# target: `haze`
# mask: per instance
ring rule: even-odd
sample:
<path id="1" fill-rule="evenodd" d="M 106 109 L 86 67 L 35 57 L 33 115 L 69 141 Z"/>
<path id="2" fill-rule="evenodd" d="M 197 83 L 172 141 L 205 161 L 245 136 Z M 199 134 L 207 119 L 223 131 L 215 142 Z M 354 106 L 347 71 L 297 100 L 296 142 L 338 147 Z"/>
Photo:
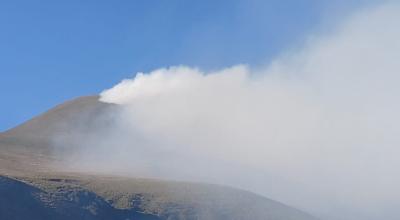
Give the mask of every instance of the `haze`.
<path id="1" fill-rule="evenodd" d="M 386 3 L 357 11 L 342 22 L 325 32 L 312 35 L 302 48 L 284 52 L 265 67 L 251 67 L 244 64 L 213 71 L 204 71 L 195 67 L 177 66 L 158 69 L 148 73 L 138 73 L 135 77 L 128 79 L 101 93 L 101 101 L 120 105 L 119 110 L 111 113 L 117 122 L 86 135 L 88 140 L 79 142 L 79 150 L 67 156 L 66 164 L 73 162 L 74 169 L 104 173 L 120 173 L 126 175 L 216 183 L 247 189 L 305 210 L 323 219 L 398 219 L 397 208 L 400 204 L 400 176 L 398 170 L 400 149 L 399 118 L 400 106 L 398 101 L 400 73 L 400 6 L 396 3 Z M 70 144 L 55 138 L 55 145 L 60 146 Z"/>

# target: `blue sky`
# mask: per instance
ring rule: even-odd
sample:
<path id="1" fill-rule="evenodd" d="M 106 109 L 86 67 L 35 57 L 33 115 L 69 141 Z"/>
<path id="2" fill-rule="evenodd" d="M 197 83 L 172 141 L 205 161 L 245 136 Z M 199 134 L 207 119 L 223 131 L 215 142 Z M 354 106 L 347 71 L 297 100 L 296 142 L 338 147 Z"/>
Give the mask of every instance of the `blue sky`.
<path id="1" fill-rule="evenodd" d="M 108 1 L 96 0 L 42 1 L 0 0 L 0 130 L 6 130 L 68 99 L 83 95 L 96 94 L 139 71 L 147 71 L 160 67 L 183 64 L 208 69 L 215 69 L 240 63 L 255 65 L 264 64 L 283 50 L 300 45 L 309 33 L 319 29 L 323 23 L 339 18 L 366 1 L 352 0 L 343 1 L 313 0 L 236 0 L 227 1 L 209 0 L 198 1 L 176 0 L 130 0 Z"/>

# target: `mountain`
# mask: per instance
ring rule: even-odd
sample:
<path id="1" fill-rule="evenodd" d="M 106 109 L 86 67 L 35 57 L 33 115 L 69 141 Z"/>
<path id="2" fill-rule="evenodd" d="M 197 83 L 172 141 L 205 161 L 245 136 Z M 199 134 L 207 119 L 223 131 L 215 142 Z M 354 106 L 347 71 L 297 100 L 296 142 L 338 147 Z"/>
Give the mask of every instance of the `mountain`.
<path id="1" fill-rule="evenodd" d="M 229 220 L 315 220 L 315 218 L 299 210 L 250 192 L 223 186 L 199 183 L 192 183 L 152 179 L 146 179 L 81 172 L 76 172 L 60 169 L 56 165 L 61 158 L 53 153 L 56 146 L 52 140 L 56 137 L 62 136 L 67 142 L 70 135 L 80 133 L 85 134 L 96 128 L 106 127 L 113 123 L 116 116 L 111 113 L 121 108 L 116 105 L 99 102 L 97 96 L 86 96 L 66 102 L 14 128 L 0 134 L 0 219 L 15 220 L 23 219 L 40 220 L 54 219 L 63 220 L 75 219 L 96 220 L 106 219 L 121 220 L 135 219 L 148 220 Z"/>

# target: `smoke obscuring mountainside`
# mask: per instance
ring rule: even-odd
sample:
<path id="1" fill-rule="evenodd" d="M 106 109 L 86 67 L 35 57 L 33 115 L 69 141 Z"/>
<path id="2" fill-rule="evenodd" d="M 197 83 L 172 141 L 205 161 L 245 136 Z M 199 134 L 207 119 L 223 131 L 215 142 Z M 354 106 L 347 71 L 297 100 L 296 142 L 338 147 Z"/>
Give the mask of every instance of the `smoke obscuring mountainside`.
<path id="1" fill-rule="evenodd" d="M 241 65 L 206 73 L 200 69 L 183 66 L 163 68 L 147 73 L 138 73 L 134 78 L 124 80 L 114 87 L 101 93 L 101 102 L 117 104 L 116 108 L 108 114 L 112 122 L 80 134 L 73 143 L 60 138 L 54 140 L 54 144 L 62 148 L 74 145 L 77 150 L 70 153 L 65 164 L 73 164 L 72 169 L 94 171 L 102 173 L 122 173 L 127 175 L 226 184 L 254 191 L 330 219 L 398 219 L 397 209 L 400 199 L 400 192 L 397 188 L 400 183 L 398 149 L 399 143 L 400 105 L 398 101 L 400 73 L 400 6 L 393 3 L 359 11 L 330 33 L 313 36 L 301 50 L 289 52 L 276 59 L 265 68 L 253 68 Z"/>

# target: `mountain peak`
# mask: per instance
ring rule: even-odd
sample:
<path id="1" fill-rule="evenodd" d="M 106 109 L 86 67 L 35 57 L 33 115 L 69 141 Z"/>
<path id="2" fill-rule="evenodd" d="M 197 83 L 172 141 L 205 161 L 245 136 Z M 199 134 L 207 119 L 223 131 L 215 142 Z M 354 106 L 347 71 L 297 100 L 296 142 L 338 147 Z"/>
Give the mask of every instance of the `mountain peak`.
<path id="1" fill-rule="evenodd" d="M 241 190 L 215 185 L 148 179 L 147 180 L 130 177 L 105 176 L 94 172 L 64 170 L 60 169 L 59 158 L 52 155 L 53 146 L 51 140 L 59 135 L 64 136 L 62 140 L 67 143 L 77 134 L 82 134 L 82 139 L 74 138 L 78 141 L 83 141 L 86 131 L 92 131 L 102 127 L 106 128 L 115 119 L 113 113 L 117 105 L 98 102 L 98 96 L 85 96 L 68 101 L 0 135 L 0 196 L 0 205 L 0 219 L 9 219 L 11 215 L 15 219 L 23 219 L 29 216 L 33 219 L 62 219 L 66 220 L 80 218 L 75 216 L 86 216 L 85 219 L 114 219 L 118 220 L 129 219 L 153 219 L 161 220 L 174 219 L 178 220 L 205 219 L 215 220 L 226 219 L 314 220 L 315 218 L 298 210 L 258 195 Z M 87 204 L 91 204 L 90 209 L 86 209 Z M 55 207 L 49 208 L 49 204 Z M 25 203 L 29 204 L 27 209 Z"/>

